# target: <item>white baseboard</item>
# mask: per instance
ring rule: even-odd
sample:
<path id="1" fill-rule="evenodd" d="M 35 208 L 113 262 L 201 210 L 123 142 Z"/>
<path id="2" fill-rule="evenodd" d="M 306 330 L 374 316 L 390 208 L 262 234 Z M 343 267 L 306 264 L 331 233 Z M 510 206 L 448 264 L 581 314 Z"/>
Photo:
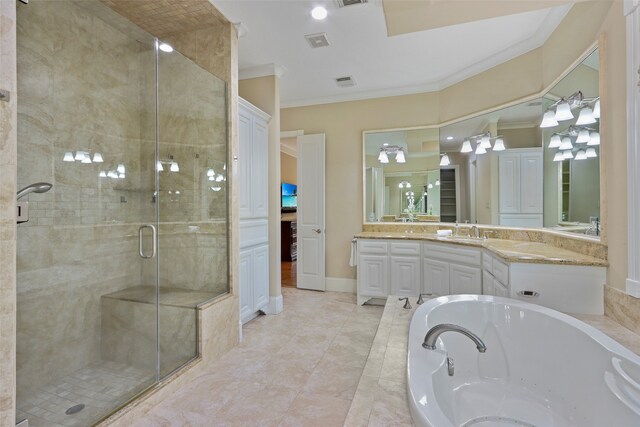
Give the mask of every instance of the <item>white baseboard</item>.
<path id="1" fill-rule="evenodd" d="M 325 277 L 325 285 L 326 291 L 341 292 L 351 293 L 355 294 L 357 287 L 357 283 L 356 279 L 352 279 L 332 277 Z"/>
<path id="2" fill-rule="evenodd" d="M 631 296 L 636 298 L 640 298 L 640 282 L 635 280 L 630 279 L 626 279 L 626 293 Z"/>
<path id="3" fill-rule="evenodd" d="M 281 294 L 279 296 L 275 297 L 270 296 L 269 299 L 269 303 L 265 310 L 267 314 L 270 314 L 275 315 L 280 314 L 283 310 L 283 298 Z"/>

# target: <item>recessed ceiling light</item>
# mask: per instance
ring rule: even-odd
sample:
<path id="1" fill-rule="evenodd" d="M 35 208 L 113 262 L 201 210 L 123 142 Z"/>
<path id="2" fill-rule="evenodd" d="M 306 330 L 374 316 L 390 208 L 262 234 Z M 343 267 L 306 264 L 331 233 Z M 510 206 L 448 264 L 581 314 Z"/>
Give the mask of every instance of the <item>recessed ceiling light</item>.
<path id="1" fill-rule="evenodd" d="M 174 51 L 172 50 L 174 50 L 172 46 L 166 43 L 160 43 L 158 47 L 161 50 L 164 52 L 169 53 Z"/>
<path id="2" fill-rule="evenodd" d="M 454 139 L 453 136 L 449 136 L 445 138 L 448 140 L 453 140 Z"/>
<path id="3" fill-rule="evenodd" d="M 322 20 L 326 18 L 328 14 L 327 10 L 323 7 L 322 6 L 318 6 L 314 8 L 313 8 L 311 12 L 311 15 L 314 19 L 318 20 Z"/>

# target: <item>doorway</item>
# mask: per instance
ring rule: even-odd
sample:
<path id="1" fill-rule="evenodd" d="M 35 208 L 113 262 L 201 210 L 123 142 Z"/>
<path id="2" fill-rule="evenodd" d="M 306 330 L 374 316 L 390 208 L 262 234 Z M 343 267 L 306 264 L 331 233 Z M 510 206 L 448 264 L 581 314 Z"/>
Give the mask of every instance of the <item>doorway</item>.
<path id="1" fill-rule="evenodd" d="M 280 152 L 281 210 L 281 279 L 282 287 L 297 288 L 297 202 L 298 198 L 297 189 L 297 138 L 299 131 L 285 132 L 281 136 Z"/>

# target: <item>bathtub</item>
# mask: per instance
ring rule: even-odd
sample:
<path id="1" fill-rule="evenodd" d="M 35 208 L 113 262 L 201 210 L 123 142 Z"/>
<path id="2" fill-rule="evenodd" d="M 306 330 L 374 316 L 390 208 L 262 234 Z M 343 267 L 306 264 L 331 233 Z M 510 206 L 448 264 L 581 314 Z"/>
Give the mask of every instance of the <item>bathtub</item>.
<path id="1" fill-rule="evenodd" d="M 410 324 L 407 372 L 408 401 L 413 419 L 417 426 L 446 427 L 450 426 L 479 427 L 497 426 L 538 427 L 564 426 L 597 427 L 640 427 L 640 357 L 594 328 L 574 318 L 551 309 L 510 299 L 475 295 L 459 295 L 442 297 L 425 302 L 415 312 Z M 440 323 L 452 323 L 469 329 L 484 341 L 488 350 L 481 354 L 469 338 L 454 332 L 446 332 L 438 339 L 435 350 L 423 349 L 422 344 L 427 330 Z M 454 376 L 448 376 L 447 355 L 454 360 Z"/>

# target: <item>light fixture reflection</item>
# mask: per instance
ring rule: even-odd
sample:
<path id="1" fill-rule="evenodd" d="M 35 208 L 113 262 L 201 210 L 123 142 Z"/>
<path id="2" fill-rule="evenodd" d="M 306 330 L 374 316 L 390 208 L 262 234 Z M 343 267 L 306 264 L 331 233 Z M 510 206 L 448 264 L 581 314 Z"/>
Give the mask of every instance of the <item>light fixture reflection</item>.
<path id="1" fill-rule="evenodd" d="M 381 149 L 378 159 L 381 163 L 389 163 L 389 160 L 386 151 L 383 149 Z"/>
<path id="2" fill-rule="evenodd" d="M 542 122 L 540 125 L 541 128 L 545 128 L 557 126 L 558 122 L 555 117 L 555 113 L 551 110 L 549 110 L 544 113 Z"/>
<path id="3" fill-rule="evenodd" d="M 548 148 L 556 148 L 560 147 L 562 140 L 560 136 L 561 135 L 555 134 L 551 136 L 550 142 Z"/>
<path id="4" fill-rule="evenodd" d="M 576 152 L 575 160 L 583 160 L 587 159 L 587 155 L 585 150 L 578 150 L 577 154 Z"/>
<path id="5" fill-rule="evenodd" d="M 74 158 L 77 161 L 83 161 L 85 156 L 83 151 L 77 151 Z"/>
<path id="6" fill-rule="evenodd" d="M 103 178 L 107 177 L 107 173 L 105 171 L 101 171 L 99 174 L 99 177 Z"/>
<path id="7" fill-rule="evenodd" d="M 396 155 L 396 162 L 399 163 L 405 163 L 406 161 L 404 153 L 404 152 L 402 149 L 398 151 Z"/>
<path id="8" fill-rule="evenodd" d="M 493 149 L 495 151 L 503 151 L 506 149 L 504 144 L 504 140 L 501 138 L 497 138 L 499 139 L 496 139 Z"/>
<path id="9" fill-rule="evenodd" d="M 570 138 L 568 137 L 564 137 L 559 147 L 560 150 L 569 150 L 573 149 L 573 146 Z"/>
<path id="10" fill-rule="evenodd" d="M 472 143 L 468 140 L 465 140 L 463 143 L 461 151 L 461 153 L 468 153 L 473 151 L 471 144 Z"/>
<path id="11" fill-rule="evenodd" d="M 589 131 L 586 129 L 581 129 L 578 134 L 576 141 L 576 143 L 578 143 L 580 144 L 589 142 L 590 138 Z"/>
<path id="12" fill-rule="evenodd" d="M 596 146 L 600 145 L 600 135 L 599 133 L 594 131 L 590 133 L 590 139 L 588 143 L 586 144 L 589 146 Z"/>
<path id="13" fill-rule="evenodd" d="M 564 159 L 573 159 L 573 154 L 571 150 L 567 150 L 562 152 L 563 154 Z"/>
<path id="14" fill-rule="evenodd" d="M 431 183 L 428 184 L 428 189 L 432 189 L 433 188 L 433 184 Z"/>
<path id="15" fill-rule="evenodd" d="M 170 171 L 173 172 L 179 172 L 179 166 L 177 162 L 171 162 Z"/>
<path id="16" fill-rule="evenodd" d="M 581 109 L 578 118 L 576 122 L 576 125 L 584 125 L 591 124 L 596 122 L 596 120 L 593 114 L 593 109 L 592 111 L 591 107 L 588 106 Z"/>
<path id="17" fill-rule="evenodd" d="M 586 154 L 587 158 L 593 158 L 597 157 L 597 153 L 595 149 L 596 148 L 590 147 L 586 149 Z"/>
<path id="18" fill-rule="evenodd" d="M 484 154 L 487 152 L 485 148 L 483 147 L 481 143 L 478 143 L 476 148 L 475 153 L 477 155 Z"/>
<path id="19" fill-rule="evenodd" d="M 555 162 L 560 162 L 565 160 L 564 156 L 562 152 L 557 152 L 554 157 L 553 160 Z"/>
<path id="20" fill-rule="evenodd" d="M 491 149 L 491 145 L 490 138 L 488 135 L 486 135 L 481 138 L 481 140 L 480 145 L 485 149 Z"/>
<path id="21" fill-rule="evenodd" d="M 64 154 L 63 161 L 66 162 L 74 162 L 75 160 L 73 153 L 74 152 L 67 152 Z"/>
<path id="22" fill-rule="evenodd" d="M 593 117 L 597 118 L 598 120 L 600 117 L 600 99 L 597 99 L 594 106 L 593 113 Z"/>
<path id="23" fill-rule="evenodd" d="M 161 161 L 158 161 L 157 164 L 157 171 L 161 172 L 164 171 L 164 168 Z"/>
<path id="24" fill-rule="evenodd" d="M 93 162 L 98 163 L 102 163 L 104 161 L 101 153 L 95 152 L 93 158 Z"/>
<path id="25" fill-rule="evenodd" d="M 436 180 L 435 184 L 436 186 L 440 186 L 440 180 Z"/>
<path id="26" fill-rule="evenodd" d="M 125 169 L 125 165 L 123 164 L 119 164 L 116 169 L 119 174 L 124 174 L 126 170 Z"/>
<path id="27" fill-rule="evenodd" d="M 450 165 L 450 160 L 447 154 L 445 153 L 442 157 L 440 162 L 440 166 L 446 166 Z"/>
<path id="28" fill-rule="evenodd" d="M 90 157 L 87 153 L 83 158 L 81 162 L 81 163 L 86 164 L 91 164 L 92 162 Z"/>
<path id="29" fill-rule="evenodd" d="M 555 116 L 555 120 L 559 122 L 573 119 L 574 117 L 571 111 L 571 109 L 569 103 L 565 101 L 563 101 L 557 105 L 556 110 Z"/>

